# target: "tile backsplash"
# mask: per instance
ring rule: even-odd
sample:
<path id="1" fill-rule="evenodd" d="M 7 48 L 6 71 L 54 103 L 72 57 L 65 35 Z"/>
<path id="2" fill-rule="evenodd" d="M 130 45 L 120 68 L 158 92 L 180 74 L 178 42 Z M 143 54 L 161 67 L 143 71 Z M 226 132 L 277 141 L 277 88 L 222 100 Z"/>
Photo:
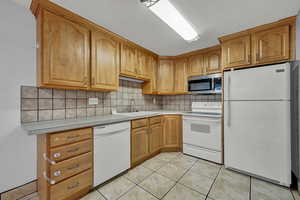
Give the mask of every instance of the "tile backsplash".
<path id="1" fill-rule="evenodd" d="M 21 86 L 21 123 L 41 121 L 67 119 L 73 119 L 87 117 L 98 116 L 110 114 L 112 109 L 115 109 L 119 112 L 129 112 L 130 108 L 131 100 L 134 99 L 134 105 L 132 109 L 139 110 L 157 110 L 162 109 L 162 97 L 153 95 L 142 95 L 142 84 L 121 80 L 119 90 L 116 92 L 97 92 L 93 91 L 71 90 L 48 89 L 25 86 Z M 88 98 L 98 98 L 99 105 L 88 105 Z"/>
<path id="2" fill-rule="evenodd" d="M 177 95 L 163 96 L 162 104 L 162 108 L 163 110 L 186 111 L 191 111 L 191 102 L 209 102 L 213 101 L 214 102 L 221 101 L 221 95 L 219 94 L 215 94 L 217 95 Z"/>
<path id="3" fill-rule="evenodd" d="M 134 105 L 132 109 L 140 111 L 162 110 L 187 111 L 191 111 L 191 101 L 221 101 L 221 95 L 199 95 L 195 96 L 189 95 L 162 96 L 152 95 L 142 95 L 142 84 L 128 81 L 120 80 L 120 86 L 118 91 L 114 92 L 97 92 L 93 91 L 71 90 L 49 89 L 26 86 L 21 87 L 21 123 L 42 121 L 68 119 L 72 119 L 88 117 L 106 115 L 111 113 L 112 109 L 116 109 L 119 112 L 129 112 L 131 108 L 131 101 L 134 99 L 133 103 Z M 98 98 L 99 105 L 88 105 L 88 98 Z"/>

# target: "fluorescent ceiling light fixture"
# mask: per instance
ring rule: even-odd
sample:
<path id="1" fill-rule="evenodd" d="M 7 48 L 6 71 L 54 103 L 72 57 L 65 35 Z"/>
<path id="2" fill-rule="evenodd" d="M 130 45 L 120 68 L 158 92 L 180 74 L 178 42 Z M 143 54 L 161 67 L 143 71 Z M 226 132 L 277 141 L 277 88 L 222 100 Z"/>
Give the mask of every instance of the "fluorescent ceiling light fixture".
<path id="1" fill-rule="evenodd" d="M 184 40 L 189 41 L 193 41 L 199 39 L 198 33 L 195 30 L 191 25 L 180 13 L 172 4 L 169 0 L 141 0 L 141 2 L 145 4 L 151 11 L 167 24 L 181 36 Z"/>

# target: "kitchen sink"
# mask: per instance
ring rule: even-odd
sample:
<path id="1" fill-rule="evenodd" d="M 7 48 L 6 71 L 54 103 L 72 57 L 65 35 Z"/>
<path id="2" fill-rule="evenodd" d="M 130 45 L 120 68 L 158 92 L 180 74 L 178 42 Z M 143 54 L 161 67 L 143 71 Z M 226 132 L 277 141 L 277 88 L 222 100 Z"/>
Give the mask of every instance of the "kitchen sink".
<path id="1" fill-rule="evenodd" d="M 137 112 L 133 112 L 119 113 L 114 113 L 118 115 L 123 115 L 133 117 L 138 116 L 136 117 L 141 116 L 153 115 L 158 114 L 158 112 L 144 111 L 141 111 Z"/>

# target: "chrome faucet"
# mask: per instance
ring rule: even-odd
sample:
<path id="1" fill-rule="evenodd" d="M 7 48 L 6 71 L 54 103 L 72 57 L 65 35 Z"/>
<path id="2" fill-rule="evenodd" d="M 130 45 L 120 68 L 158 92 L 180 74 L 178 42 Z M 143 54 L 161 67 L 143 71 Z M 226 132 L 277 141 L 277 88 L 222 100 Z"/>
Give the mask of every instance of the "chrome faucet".
<path id="1" fill-rule="evenodd" d="M 134 112 L 135 111 L 134 108 L 135 103 L 135 99 L 130 99 L 130 112 Z"/>

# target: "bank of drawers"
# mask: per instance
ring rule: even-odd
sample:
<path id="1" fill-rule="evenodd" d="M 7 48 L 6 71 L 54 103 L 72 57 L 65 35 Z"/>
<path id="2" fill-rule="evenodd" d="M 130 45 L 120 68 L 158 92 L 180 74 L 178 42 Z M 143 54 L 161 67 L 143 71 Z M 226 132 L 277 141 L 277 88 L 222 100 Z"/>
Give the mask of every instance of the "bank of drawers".
<path id="1" fill-rule="evenodd" d="M 81 129 L 57 133 L 49 134 L 45 136 L 45 143 L 47 151 L 43 156 L 42 162 L 46 162 L 44 165 L 43 176 L 39 182 L 47 182 L 47 195 L 40 195 L 42 196 L 41 200 L 75 200 L 89 191 L 93 184 L 93 151 L 92 128 L 84 128 L 86 129 Z"/>

